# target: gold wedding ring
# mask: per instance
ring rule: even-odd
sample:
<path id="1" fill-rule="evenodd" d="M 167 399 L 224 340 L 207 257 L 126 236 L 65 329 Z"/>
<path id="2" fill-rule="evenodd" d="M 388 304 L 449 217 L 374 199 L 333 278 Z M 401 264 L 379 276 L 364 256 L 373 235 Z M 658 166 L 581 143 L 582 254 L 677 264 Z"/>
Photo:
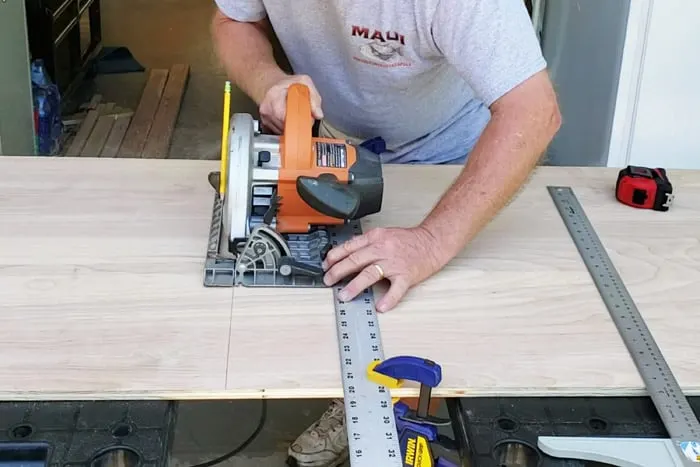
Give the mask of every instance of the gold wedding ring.
<path id="1" fill-rule="evenodd" d="M 376 268 L 380 276 L 380 278 L 384 278 L 384 272 L 380 265 L 376 264 L 372 265 Z"/>

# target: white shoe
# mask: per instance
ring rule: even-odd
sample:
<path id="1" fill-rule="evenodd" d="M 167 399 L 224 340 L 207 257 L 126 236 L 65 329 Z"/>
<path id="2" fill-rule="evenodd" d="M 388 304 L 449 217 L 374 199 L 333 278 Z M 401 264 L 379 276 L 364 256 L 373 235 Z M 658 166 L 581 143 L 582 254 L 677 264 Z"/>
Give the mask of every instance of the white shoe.
<path id="1" fill-rule="evenodd" d="M 348 444 L 345 426 L 345 420 L 344 401 L 340 400 L 333 400 L 331 404 L 321 417 L 304 431 L 290 446 L 288 450 L 289 459 L 288 464 L 300 467 L 338 467 L 348 458 Z"/>

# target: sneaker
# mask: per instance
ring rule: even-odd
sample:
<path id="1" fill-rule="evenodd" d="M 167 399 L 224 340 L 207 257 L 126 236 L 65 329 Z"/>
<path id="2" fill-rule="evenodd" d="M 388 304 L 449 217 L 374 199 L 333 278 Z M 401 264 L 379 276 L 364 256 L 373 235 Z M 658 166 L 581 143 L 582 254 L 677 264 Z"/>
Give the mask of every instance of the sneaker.
<path id="1" fill-rule="evenodd" d="M 305 430 L 290 446 L 288 450 L 288 465 L 302 467 L 338 467 L 348 459 L 348 444 L 345 426 L 344 400 L 333 400 L 329 407 L 320 418 Z"/>

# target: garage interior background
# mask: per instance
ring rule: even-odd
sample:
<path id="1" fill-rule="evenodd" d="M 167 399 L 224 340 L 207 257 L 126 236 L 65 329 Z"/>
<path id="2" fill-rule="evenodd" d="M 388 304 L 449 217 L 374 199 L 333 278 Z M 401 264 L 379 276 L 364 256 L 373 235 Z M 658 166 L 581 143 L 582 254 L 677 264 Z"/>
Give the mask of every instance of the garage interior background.
<path id="1" fill-rule="evenodd" d="M 656 165 L 661 154 L 666 168 L 700 168 L 700 143 L 693 137 L 700 128 L 692 112 L 700 103 L 700 92 L 694 80 L 700 70 L 700 56 L 673 52 L 700 49 L 700 32 L 693 28 L 693 18 L 700 16 L 700 3 L 692 0 L 586 0 L 525 0 L 542 44 L 561 103 L 565 123 L 546 156 L 552 165 Z M 31 96 L 30 61 L 38 56 L 50 64 L 51 77 L 64 89 L 64 107 L 72 111 L 96 94 L 121 109 L 136 109 L 148 74 L 144 72 L 84 76 L 91 58 L 110 47 L 124 47 L 134 56 L 136 67 L 167 69 L 178 62 L 189 66 L 189 79 L 170 144 L 169 158 L 216 158 L 218 153 L 222 89 L 225 78 L 212 51 L 209 35 L 209 16 L 214 7 L 213 1 L 187 0 L 5 0 L 0 3 L 0 103 L 0 155 L 25 155 L 34 153 L 33 105 Z M 247 97 L 234 90 L 233 111 L 257 113 Z"/>
<path id="2" fill-rule="evenodd" d="M 663 165 L 670 168 L 700 168 L 700 121 L 695 114 L 700 105 L 700 87 L 696 86 L 700 70 L 700 55 L 686 52 L 700 49 L 700 31 L 692 26 L 700 14 L 700 3 L 696 0 L 586 0 L 553 0 L 528 3 L 558 92 L 564 116 L 564 126 L 547 153 L 549 163 L 557 165 Z M 170 145 L 169 158 L 217 159 L 219 155 L 222 91 L 225 78 L 210 45 L 209 27 L 214 2 L 199 0 L 0 0 L 0 155 L 31 155 L 35 151 L 30 69 L 32 58 L 54 56 L 59 59 L 51 77 L 66 90 L 65 108 L 68 115 L 96 95 L 122 109 L 136 109 L 148 76 L 145 72 L 101 74 L 87 80 L 84 75 L 88 57 L 97 54 L 104 47 L 126 47 L 144 69 L 168 68 L 180 62 L 189 65 L 189 79 Z M 259 401 L 189 402 L 181 406 L 173 451 L 174 465 L 188 465 L 226 451 L 248 435 L 258 419 Z M 271 401 L 266 432 L 246 452 L 246 457 L 256 459 L 255 465 L 282 465 L 288 444 L 328 406 L 326 401 L 281 401 Z M 233 90 L 232 110 L 257 114 L 256 108 L 246 96 Z M 228 465 L 253 465 L 244 459 L 234 459 Z"/>

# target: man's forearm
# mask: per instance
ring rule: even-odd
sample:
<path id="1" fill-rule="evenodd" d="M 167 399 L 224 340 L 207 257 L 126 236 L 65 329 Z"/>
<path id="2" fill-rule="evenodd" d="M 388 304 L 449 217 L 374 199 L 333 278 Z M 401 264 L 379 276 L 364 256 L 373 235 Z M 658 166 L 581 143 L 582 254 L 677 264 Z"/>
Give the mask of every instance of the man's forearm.
<path id="1" fill-rule="evenodd" d="M 436 259 L 444 264 L 461 251 L 508 202 L 526 181 L 558 129 L 560 124 L 560 117 L 554 94 L 546 77 L 540 74 L 506 96 L 492 107 L 492 117 L 474 148 L 464 168 L 454 182 L 421 225 L 439 244 L 435 250 L 440 255 Z"/>
<path id="2" fill-rule="evenodd" d="M 272 45 L 267 34 L 267 24 L 266 20 L 256 23 L 247 23 L 234 21 L 217 11 L 212 21 L 212 36 L 216 50 L 228 76 L 236 86 L 253 99 L 259 105 L 268 89 L 286 75 L 276 62 L 274 57 Z"/>

